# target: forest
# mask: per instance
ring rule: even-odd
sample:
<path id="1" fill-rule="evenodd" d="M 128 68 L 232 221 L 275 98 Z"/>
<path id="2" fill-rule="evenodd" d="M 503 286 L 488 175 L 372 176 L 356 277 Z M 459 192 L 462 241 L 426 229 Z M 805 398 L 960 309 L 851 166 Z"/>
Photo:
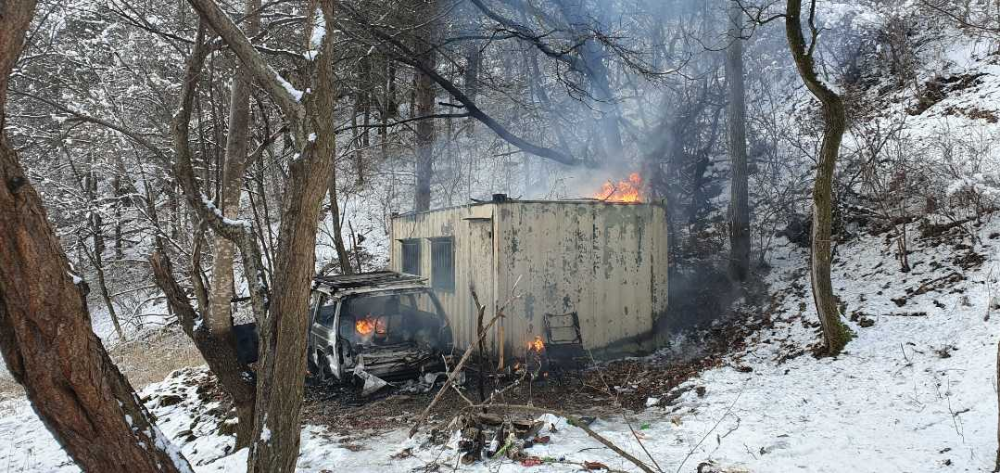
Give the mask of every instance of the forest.
<path id="1" fill-rule="evenodd" d="M 569 472 L 1000 471 L 1000 233 L 1000 0 L 0 0 L 0 470 L 11 472 Z"/>

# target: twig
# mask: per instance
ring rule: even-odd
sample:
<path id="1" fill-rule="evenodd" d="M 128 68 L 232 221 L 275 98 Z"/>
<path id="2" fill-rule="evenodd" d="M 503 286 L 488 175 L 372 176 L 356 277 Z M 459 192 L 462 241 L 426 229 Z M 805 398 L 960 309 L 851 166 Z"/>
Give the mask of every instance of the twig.
<path id="1" fill-rule="evenodd" d="M 602 444 L 633 464 L 646 473 L 657 473 L 652 469 L 642 461 L 625 451 L 606 438 L 589 428 L 582 420 L 577 417 L 561 411 L 539 407 L 523 405 L 506 405 L 505 408 L 529 411 L 539 413 L 556 415 L 567 419 L 571 425 L 578 427 L 590 436 Z"/>
<path id="2" fill-rule="evenodd" d="M 732 409 L 744 392 L 749 381 L 749 378 L 743 386 L 731 404 L 729 405 L 724 413 L 713 426 L 688 453 L 678 466 L 675 473 L 679 473 L 686 462 L 694 453 L 711 433 L 715 431 L 724 419 L 730 414 Z"/>
<path id="3" fill-rule="evenodd" d="M 662 473 L 663 471 L 656 460 L 646 448 L 645 446 L 634 429 L 631 423 L 626 419 L 626 423 L 637 442 L 659 472 Z"/>
<path id="4" fill-rule="evenodd" d="M 474 349 L 475 349 L 478 343 L 470 343 L 459 362 L 451 372 L 444 384 L 428 406 L 424 410 L 408 433 L 408 437 L 412 438 L 429 415 L 431 410 L 439 401 L 465 365 Z M 495 322 L 503 317 L 503 311 L 510 302 L 519 297 L 513 294 L 504 304 L 497 312 L 497 313 L 483 329 L 478 335 L 477 341 L 482 339 Z M 513 286 L 511 291 L 516 291 L 520 278 L 519 276 Z M 485 309 L 485 306 L 479 306 L 478 310 L 482 313 Z M 470 288 L 474 295 L 475 293 L 474 288 Z"/>
<path id="5" fill-rule="evenodd" d="M 476 344 L 470 344 L 464 353 L 459 362 L 451 372 L 444 384 L 428 406 L 424 410 L 408 433 L 408 437 L 413 437 L 427 418 L 432 408 L 439 402 L 443 395 L 452 384 L 457 376 L 465 365 L 474 349 L 476 348 Z M 499 311 L 491 320 L 479 335 L 481 339 L 485 335 L 485 331 L 492 327 L 493 324 L 503 316 L 503 312 Z"/>
<path id="6" fill-rule="evenodd" d="M 461 390 L 459 390 L 457 386 L 451 384 L 451 388 L 465 401 L 471 406 L 475 406 L 476 404 L 462 393 Z"/>

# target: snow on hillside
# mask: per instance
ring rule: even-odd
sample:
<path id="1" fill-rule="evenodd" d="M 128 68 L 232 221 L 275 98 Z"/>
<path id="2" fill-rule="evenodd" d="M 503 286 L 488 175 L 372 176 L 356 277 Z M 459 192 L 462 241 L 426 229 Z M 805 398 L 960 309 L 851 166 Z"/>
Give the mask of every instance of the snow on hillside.
<path id="1" fill-rule="evenodd" d="M 687 390 L 670 405 L 653 407 L 628 417 L 646 447 L 664 471 L 693 471 L 704 462 L 722 471 L 782 472 L 787 471 L 985 471 L 992 468 L 996 444 L 997 405 L 995 364 L 1000 323 L 1000 313 L 991 313 L 990 300 L 1000 289 L 1000 218 L 976 227 L 974 222 L 950 227 L 926 227 L 923 239 L 913 223 L 912 272 L 903 273 L 880 236 L 868 236 L 838 248 L 834 282 L 857 335 L 840 357 L 816 359 L 807 352 L 820 339 L 808 287 L 806 252 L 786 244 L 774 256 L 769 277 L 773 299 L 765 312 L 772 323 L 751 337 L 746 349 L 731 356 L 726 366 L 706 371 L 678 388 Z M 233 443 L 232 437 L 219 435 L 219 400 L 208 397 L 199 386 L 206 376 L 199 370 L 183 370 L 143 391 L 144 397 L 157 394 L 149 406 L 163 429 L 202 472 L 239 470 L 245 462 L 245 452 L 224 456 Z M 372 437 L 344 438 L 309 425 L 304 430 L 300 471 L 316 472 L 409 471 L 436 462 L 448 466 L 456 463 L 455 439 L 443 446 L 427 443 L 424 435 L 409 443 L 403 431 L 381 432 Z M 23 399 L 0 403 L 0 463 L 12 471 L 77 472 Z M 550 444 L 534 446 L 526 452 L 549 461 L 598 461 L 626 471 L 634 468 L 561 419 L 545 418 L 557 426 Z M 621 416 L 596 420 L 593 428 L 642 459 L 647 459 Z M 522 471 L 525 467 L 507 460 L 459 467 L 463 471 Z M 577 471 L 577 465 L 553 463 L 537 468 L 541 471 Z M 406 447 L 413 455 L 393 458 Z"/>

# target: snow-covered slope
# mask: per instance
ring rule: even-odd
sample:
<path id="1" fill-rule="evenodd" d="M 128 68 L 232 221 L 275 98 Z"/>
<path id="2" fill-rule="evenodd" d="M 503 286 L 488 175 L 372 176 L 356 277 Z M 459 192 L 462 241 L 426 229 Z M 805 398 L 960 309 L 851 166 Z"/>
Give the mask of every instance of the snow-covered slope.
<path id="1" fill-rule="evenodd" d="M 984 471 L 992 468 L 996 446 L 997 408 L 995 386 L 996 343 L 1000 335 L 1000 312 L 991 314 L 990 299 L 1000 288 L 1000 218 L 976 228 L 974 221 L 922 239 L 914 223 L 910 273 L 903 273 L 880 236 L 870 236 L 838 248 L 834 282 L 857 335 L 840 357 L 816 359 L 807 352 L 819 339 L 806 273 L 805 252 L 787 244 L 775 255 L 769 279 L 774 294 L 765 314 L 772 323 L 753 335 L 746 349 L 731 356 L 726 366 L 706 371 L 680 388 L 691 388 L 672 403 L 628 416 L 646 447 L 664 471 L 692 471 L 705 462 L 727 471 L 779 472 L 792 471 L 838 472 L 855 471 Z M 218 402 L 199 391 L 200 372 L 187 370 L 143 391 L 158 394 L 150 407 L 164 432 L 178 442 L 199 471 L 230 471 L 244 465 L 245 453 L 226 456 L 233 438 L 218 435 Z M 457 455 L 454 445 L 422 445 L 425 437 L 406 443 L 404 431 L 392 431 L 364 439 L 344 439 L 316 427 L 305 427 L 300 470 L 305 471 L 408 471 L 435 462 L 453 466 Z M 0 404 L 0 465 L 10 465 L 11 471 L 76 471 L 24 400 Z M 629 471 L 633 467 L 593 441 L 582 431 L 550 416 L 557 428 L 550 444 L 529 449 L 528 453 L 548 460 L 597 461 Z M 647 458 L 621 416 L 598 420 L 592 427 L 642 459 Z M 460 467 L 466 471 L 522 471 L 522 465 L 506 460 Z M 578 465 L 553 463 L 542 466 L 545 471 L 575 471 Z M 413 456 L 392 458 L 405 447 L 412 447 Z"/>

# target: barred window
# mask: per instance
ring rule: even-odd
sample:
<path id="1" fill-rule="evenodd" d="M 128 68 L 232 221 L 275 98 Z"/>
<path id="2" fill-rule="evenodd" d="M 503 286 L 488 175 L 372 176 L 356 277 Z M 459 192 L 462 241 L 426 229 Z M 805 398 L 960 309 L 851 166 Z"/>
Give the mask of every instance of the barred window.
<path id="1" fill-rule="evenodd" d="M 401 240 L 402 254 L 402 272 L 407 274 L 420 275 L 420 240 L 416 239 L 409 239 L 405 240 Z"/>
<path id="2" fill-rule="evenodd" d="M 437 238 L 431 239 L 432 261 L 432 276 L 431 280 L 432 286 L 435 290 L 450 291 L 454 291 L 455 284 L 454 250 L 453 239 L 449 237 L 447 238 Z"/>

